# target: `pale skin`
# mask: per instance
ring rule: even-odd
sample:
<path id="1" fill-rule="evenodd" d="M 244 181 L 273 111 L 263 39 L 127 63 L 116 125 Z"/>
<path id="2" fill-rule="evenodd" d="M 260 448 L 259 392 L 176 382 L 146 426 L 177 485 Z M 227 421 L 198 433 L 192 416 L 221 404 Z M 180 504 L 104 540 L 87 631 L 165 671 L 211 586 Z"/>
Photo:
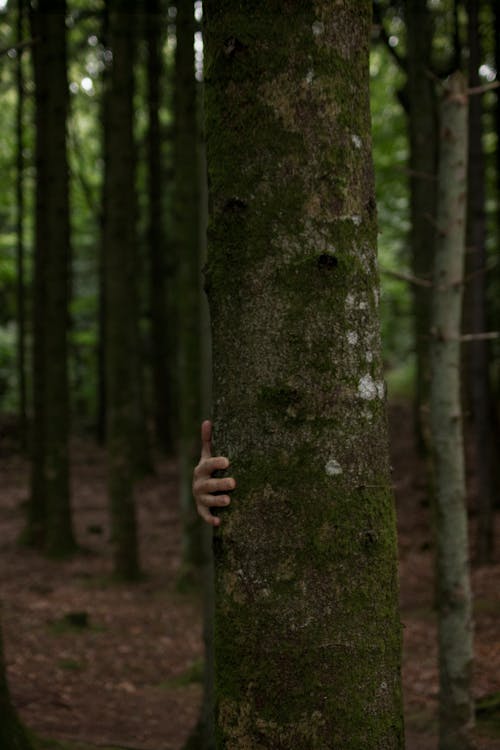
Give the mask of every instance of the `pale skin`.
<path id="1" fill-rule="evenodd" d="M 212 526 L 216 527 L 220 525 L 220 518 L 211 514 L 210 507 L 227 507 L 230 502 L 229 492 L 237 486 L 233 477 L 221 478 L 215 478 L 211 475 L 217 470 L 226 470 L 229 466 L 229 460 L 223 456 L 213 457 L 211 451 L 212 423 L 208 420 L 204 420 L 201 426 L 201 454 L 199 462 L 195 468 L 193 474 L 192 491 L 198 513 L 205 522 Z M 215 495 L 216 491 L 223 494 Z"/>

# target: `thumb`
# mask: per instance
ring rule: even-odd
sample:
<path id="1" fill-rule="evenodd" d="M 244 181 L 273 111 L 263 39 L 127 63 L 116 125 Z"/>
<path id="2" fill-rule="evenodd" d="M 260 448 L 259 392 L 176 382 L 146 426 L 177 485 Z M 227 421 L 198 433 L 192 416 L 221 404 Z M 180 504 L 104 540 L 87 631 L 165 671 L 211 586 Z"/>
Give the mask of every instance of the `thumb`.
<path id="1" fill-rule="evenodd" d="M 211 446 L 212 428 L 212 424 L 210 420 L 206 420 L 202 422 L 201 429 L 201 458 L 211 458 Z"/>

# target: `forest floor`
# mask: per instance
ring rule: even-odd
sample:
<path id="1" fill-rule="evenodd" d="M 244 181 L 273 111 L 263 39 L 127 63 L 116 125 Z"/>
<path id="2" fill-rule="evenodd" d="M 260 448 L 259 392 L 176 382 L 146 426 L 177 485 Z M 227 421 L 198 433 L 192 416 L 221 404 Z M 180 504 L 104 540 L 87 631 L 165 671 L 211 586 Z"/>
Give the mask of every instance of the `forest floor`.
<path id="1" fill-rule="evenodd" d="M 141 750 L 181 750 L 197 718 L 201 699 L 202 643 L 201 604 L 198 596 L 177 591 L 180 560 L 180 528 L 178 515 L 176 466 L 171 462 L 158 463 L 156 475 L 140 483 L 138 496 L 144 580 L 132 586 L 115 583 L 111 575 L 104 460 L 102 452 L 88 442 L 75 441 L 73 493 L 77 535 L 82 551 L 70 561 L 51 562 L 17 545 L 27 493 L 28 467 L 25 461 L 8 450 L 8 440 L 2 449 L 0 520 L 0 592 L 8 674 L 13 697 L 24 723 L 40 737 L 66 741 L 72 750 L 113 747 Z M 407 740 L 407 750 L 436 750 L 438 676 L 431 532 L 425 493 L 425 473 L 413 447 L 410 411 L 404 404 L 391 406 L 393 468 L 398 514 L 400 557 L 401 607 L 404 630 L 403 670 Z M 473 570 L 473 587 L 475 598 L 476 656 L 474 668 L 474 695 L 478 700 L 500 691 L 500 542 L 495 565 Z M 478 730 L 477 750 L 500 749 L 499 709 L 495 715 L 481 714 Z M 474 475 L 468 482 L 473 497 Z M 51 742 L 44 743 L 40 747 L 56 747 Z"/>

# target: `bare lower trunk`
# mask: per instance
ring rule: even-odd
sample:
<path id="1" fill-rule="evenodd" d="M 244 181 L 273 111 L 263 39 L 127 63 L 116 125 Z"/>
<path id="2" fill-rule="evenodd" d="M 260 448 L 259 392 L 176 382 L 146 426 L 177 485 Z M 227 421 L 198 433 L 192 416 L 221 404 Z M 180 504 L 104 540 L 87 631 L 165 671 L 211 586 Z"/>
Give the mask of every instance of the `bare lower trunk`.
<path id="1" fill-rule="evenodd" d="M 473 722 L 473 707 L 470 684 L 472 660 L 472 622 L 469 572 L 460 383 L 460 345 L 465 237 L 467 139 L 467 101 L 464 78 L 459 74 L 454 74 L 445 93 L 441 111 L 441 151 L 439 171 L 438 235 L 434 279 L 431 403 L 431 423 L 435 470 L 440 682 L 440 750 L 465 750 L 470 747 L 469 731 Z"/>

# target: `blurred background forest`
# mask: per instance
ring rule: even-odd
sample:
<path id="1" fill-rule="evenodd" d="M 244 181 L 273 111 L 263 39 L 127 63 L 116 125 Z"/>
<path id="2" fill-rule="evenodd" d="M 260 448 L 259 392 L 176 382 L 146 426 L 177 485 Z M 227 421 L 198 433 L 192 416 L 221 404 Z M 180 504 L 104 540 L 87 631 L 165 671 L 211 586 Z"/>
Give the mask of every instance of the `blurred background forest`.
<path id="1" fill-rule="evenodd" d="M 205 540 L 193 515 L 190 487 L 192 467 L 197 462 L 199 423 L 210 412 L 210 354 L 208 314 L 202 286 L 208 208 L 203 135 L 203 72 L 202 3 L 135 2 L 92 0 L 0 0 L 0 100 L 3 128 L 0 146 L 0 427 L 3 489 L 0 507 L 3 619 L 6 659 L 13 699 L 25 724 L 46 736 L 148 749 L 181 748 L 198 716 L 201 667 L 200 569 L 207 564 Z M 441 82 L 456 68 L 463 69 L 475 94 L 470 97 L 466 277 L 463 318 L 463 397 L 477 628 L 475 692 L 478 720 L 485 722 L 484 748 L 498 746 L 500 691 L 498 560 L 495 532 L 499 490 L 498 452 L 500 273 L 498 250 L 500 239 L 500 89 L 495 87 L 500 63 L 500 4 L 479 0 L 375 1 L 370 67 L 373 145 L 380 235 L 381 321 L 392 430 L 395 485 L 399 515 L 403 619 L 406 625 L 405 684 L 410 748 L 433 748 L 436 734 L 436 667 L 430 492 L 428 488 L 430 292 L 435 242 L 438 144 L 437 103 Z"/>

